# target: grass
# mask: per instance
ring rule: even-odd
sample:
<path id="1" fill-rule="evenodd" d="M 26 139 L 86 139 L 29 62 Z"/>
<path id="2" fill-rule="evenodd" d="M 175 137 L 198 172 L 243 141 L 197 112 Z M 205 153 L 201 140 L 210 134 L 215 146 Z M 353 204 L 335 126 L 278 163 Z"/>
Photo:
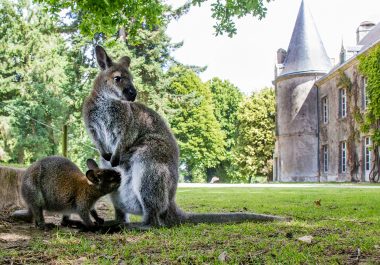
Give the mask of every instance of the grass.
<path id="1" fill-rule="evenodd" d="M 8 263 L 12 261 L 21 263 L 96 264 L 217 264 L 222 262 L 217 258 L 225 251 L 227 257 L 224 262 L 233 264 L 380 264 L 380 189 L 316 188 L 179 188 L 177 196 L 178 203 L 185 211 L 202 212 L 250 211 L 292 217 L 292 222 L 247 223 L 222 225 L 216 224 L 184 225 L 179 227 L 155 229 L 146 232 L 128 231 L 119 234 L 105 235 L 82 233 L 58 229 L 50 232 L 36 232 L 28 245 L 22 248 L 0 249 L 0 263 Z M 314 237 L 310 244 L 298 240 L 298 238 L 307 235 Z M 321 206 L 316 205 L 316 200 L 320 200 Z"/>

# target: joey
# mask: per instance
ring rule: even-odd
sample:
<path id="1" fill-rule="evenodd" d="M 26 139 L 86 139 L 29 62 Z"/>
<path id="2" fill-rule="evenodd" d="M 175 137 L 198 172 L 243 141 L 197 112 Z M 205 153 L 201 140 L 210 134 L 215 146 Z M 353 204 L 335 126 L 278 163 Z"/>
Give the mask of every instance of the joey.
<path id="1" fill-rule="evenodd" d="M 58 156 L 50 156 L 33 163 L 26 171 L 22 180 L 21 192 L 28 209 L 27 214 L 34 219 L 36 226 L 41 229 L 47 229 L 53 226 L 50 224 L 46 224 L 44 220 L 43 210 L 61 213 L 63 214 L 62 225 L 69 225 L 74 222 L 69 219 L 71 213 L 75 213 L 80 216 L 86 228 L 92 229 L 98 224 L 102 224 L 103 220 L 98 215 L 94 207 L 95 202 L 101 197 L 118 189 L 120 185 L 121 181 L 120 173 L 112 169 L 100 169 L 94 160 L 88 158 L 87 163 L 88 169 L 85 175 L 73 162 L 66 158 Z M 16 218 L 20 215 L 22 211 L 16 211 L 12 216 Z M 95 219 L 96 223 L 91 220 L 90 215 Z"/>

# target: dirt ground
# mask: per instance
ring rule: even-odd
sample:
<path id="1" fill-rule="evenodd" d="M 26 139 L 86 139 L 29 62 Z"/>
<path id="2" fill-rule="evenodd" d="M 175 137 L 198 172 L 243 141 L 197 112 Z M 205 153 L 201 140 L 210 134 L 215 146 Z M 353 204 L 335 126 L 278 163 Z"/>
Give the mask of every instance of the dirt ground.
<path id="1" fill-rule="evenodd" d="M 24 248 L 28 246 L 30 241 L 33 236 L 37 235 L 41 236 L 41 232 L 44 236 L 45 240 L 49 240 L 52 234 L 51 231 L 41 231 L 35 227 L 34 223 L 29 223 L 18 221 L 13 220 L 10 216 L 13 210 L 9 210 L 0 212 L 0 248 L 5 250 L 6 249 L 20 249 Z M 95 206 L 99 216 L 107 220 L 112 219 L 114 212 L 113 207 L 111 203 L 107 197 L 104 197 L 98 201 Z M 44 212 L 45 223 L 53 223 L 58 226 L 60 226 L 62 216 L 60 214 Z M 78 230 L 73 228 L 62 227 L 60 228 L 66 230 L 70 230 L 73 232 L 78 232 Z M 81 220 L 78 216 L 72 215 L 71 219 L 77 220 Z"/>

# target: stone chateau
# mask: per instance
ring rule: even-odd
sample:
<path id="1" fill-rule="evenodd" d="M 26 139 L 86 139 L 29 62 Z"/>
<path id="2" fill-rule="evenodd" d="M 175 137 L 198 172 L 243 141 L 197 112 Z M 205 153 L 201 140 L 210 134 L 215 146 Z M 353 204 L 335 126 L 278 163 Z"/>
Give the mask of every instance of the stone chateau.
<path id="1" fill-rule="evenodd" d="M 275 67 L 275 84 L 277 114 L 276 119 L 276 140 L 273 164 L 273 180 L 283 182 L 315 182 L 336 181 L 340 182 L 361 181 L 370 181 L 373 159 L 370 137 L 359 133 L 359 127 L 353 116 L 353 109 L 359 109 L 361 113 L 365 112 L 368 101 L 366 97 L 366 80 L 358 71 L 358 55 L 366 53 L 380 44 L 380 23 L 362 22 L 357 29 L 357 46 L 346 47 L 342 44 L 339 62 L 334 66 L 326 53 L 324 46 L 310 12 L 303 0 L 302 1 L 289 45 L 287 50 L 281 49 L 277 50 L 277 63 Z"/>

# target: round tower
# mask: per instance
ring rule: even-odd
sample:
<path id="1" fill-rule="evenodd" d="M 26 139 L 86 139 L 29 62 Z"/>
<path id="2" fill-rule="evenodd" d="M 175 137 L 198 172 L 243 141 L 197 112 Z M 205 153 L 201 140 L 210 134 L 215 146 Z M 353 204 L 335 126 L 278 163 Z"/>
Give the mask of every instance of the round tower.
<path id="1" fill-rule="evenodd" d="M 314 86 L 314 82 L 319 78 L 328 72 L 331 68 L 331 64 L 324 47 L 312 17 L 303 0 L 298 13 L 298 14 L 290 42 L 285 59 L 278 67 L 274 82 L 276 91 L 276 106 L 277 110 L 276 119 L 276 145 L 274 167 L 274 180 L 283 182 L 300 181 L 318 181 L 319 172 L 318 167 L 318 97 L 317 90 Z"/>

